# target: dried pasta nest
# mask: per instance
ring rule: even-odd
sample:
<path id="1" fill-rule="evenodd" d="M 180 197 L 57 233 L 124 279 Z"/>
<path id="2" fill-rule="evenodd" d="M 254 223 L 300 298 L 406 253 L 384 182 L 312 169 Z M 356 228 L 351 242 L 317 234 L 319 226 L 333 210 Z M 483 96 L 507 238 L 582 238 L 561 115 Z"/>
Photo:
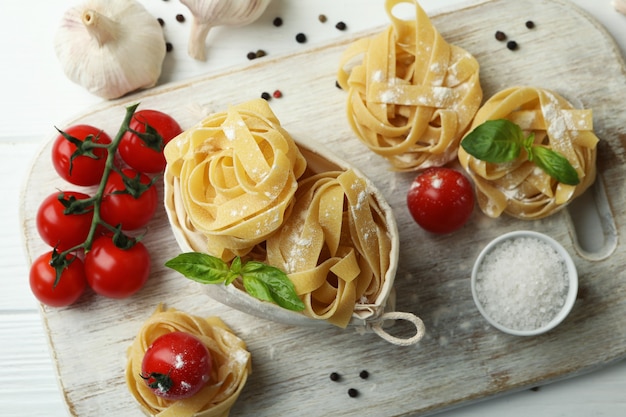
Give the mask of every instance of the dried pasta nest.
<path id="1" fill-rule="evenodd" d="M 205 252 L 227 261 L 236 256 L 262 261 L 286 271 L 306 307 L 302 313 L 290 311 L 248 295 L 241 285 L 206 285 L 206 290 L 211 297 L 238 310 L 282 323 L 309 326 L 319 323 L 331 323 L 342 328 L 349 325 L 366 326 L 373 322 L 380 323 L 385 312 L 394 309 L 393 283 L 397 267 L 399 239 L 395 219 L 391 209 L 379 191 L 360 172 L 321 148 L 296 142 L 282 127 L 265 100 L 258 99 L 229 108 L 226 112 L 213 114 L 169 143 L 164 151 L 168 163 L 165 174 L 165 206 L 176 240 L 183 251 Z"/>
<path id="2" fill-rule="evenodd" d="M 441 166 L 455 159 L 460 140 L 470 124 L 482 100 L 478 62 L 470 53 L 459 47 L 446 42 L 416 0 L 386 0 L 385 7 L 392 24 L 380 34 L 355 41 L 343 52 L 337 76 L 339 85 L 348 93 L 346 106 L 347 118 L 357 137 L 374 152 L 386 158 L 395 170 L 404 171 L 424 169 L 433 166 Z M 401 3 L 410 3 L 415 10 L 415 18 L 407 21 L 393 15 L 393 8 Z"/>
<path id="3" fill-rule="evenodd" d="M 534 144 L 554 150 L 566 157 L 576 170 L 581 181 L 577 186 L 560 183 L 527 159 L 523 153 L 517 160 L 508 163 L 496 164 L 483 161 L 471 156 L 460 146 L 458 154 L 459 161 L 474 181 L 476 188 L 477 200 L 482 211 L 487 215 L 495 218 L 504 213 L 520 219 L 539 219 L 555 213 L 563 208 L 592 185 L 596 177 L 596 155 L 598 139 L 593 130 L 592 111 L 588 109 L 576 109 L 565 99 L 556 92 L 541 88 L 522 86 L 517 86 L 502 90 L 487 100 L 477 113 L 471 128 L 471 130 L 488 120 L 507 119 L 519 125 L 527 136 L 534 132 Z"/>
<path id="4" fill-rule="evenodd" d="M 234 334 L 232 330 L 218 317 L 209 317 L 205 318 L 191 315 L 173 308 L 165 309 L 163 305 L 159 305 L 151 317 L 144 323 L 127 352 L 126 382 L 130 392 L 147 416 L 170 417 L 227 417 L 231 408 L 237 400 L 245 385 L 251 370 L 251 356 L 244 341 Z M 146 351 L 155 340 L 163 335 L 175 331 L 180 331 L 194 335 L 209 349 L 213 362 L 211 380 L 197 393 L 189 398 L 173 401 L 156 396 L 142 378 L 142 361 Z"/>

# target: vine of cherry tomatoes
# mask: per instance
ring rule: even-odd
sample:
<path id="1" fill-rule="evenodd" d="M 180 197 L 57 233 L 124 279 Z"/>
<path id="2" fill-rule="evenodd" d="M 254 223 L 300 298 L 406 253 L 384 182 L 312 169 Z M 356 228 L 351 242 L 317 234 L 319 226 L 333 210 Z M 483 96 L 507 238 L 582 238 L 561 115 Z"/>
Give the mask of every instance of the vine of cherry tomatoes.
<path id="1" fill-rule="evenodd" d="M 139 234 L 155 214 L 158 204 L 158 195 L 155 185 L 165 167 L 165 160 L 162 152 L 165 144 L 183 131 L 178 123 L 168 114 L 154 110 L 137 110 L 137 104 L 127 108 L 125 119 L 113 140 L 108 134 L 94 126 L 78 124 L 61 131 L 53 143 L 51 155 L 53 168 L 61 178 L 76 186 L 97 188 L 93 190 L 64 190 L 51 193 L 41 202 L 36 215 L 36 227 L 41 238 L 52 249 L 37 258 L 30 267 L 29 280 L 32 292 L 41 303 L 55 307 L 66 306 L 76 302 L 88 287 L 100 295 L 112 298 L 126 298 L 140 290 L 147 281 L 150 271 L 150 256 Z"/>

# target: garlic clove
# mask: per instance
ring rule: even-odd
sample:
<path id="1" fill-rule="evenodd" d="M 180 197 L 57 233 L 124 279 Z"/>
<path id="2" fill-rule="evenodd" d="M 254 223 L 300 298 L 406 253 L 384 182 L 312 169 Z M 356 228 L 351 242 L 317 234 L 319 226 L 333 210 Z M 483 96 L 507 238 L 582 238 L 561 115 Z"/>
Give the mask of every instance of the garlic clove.
<path id="1" fill-rule="evenodd" d="M 188 52 L 189 56 L 196 60 L 205 61 L 206 59 L 206 48 L 205 43 L 209 32 L 212 27 L 211 23 L 202 22 L 194 18 L 191 26 L 188 44 Z"/>
<path id="2" fill-rule="evenodd" d="M 161 27 L 156 19 L 137 0 L 88 0 L 83 4 L 66 11 L 55 36 L 55 51 L 65 74 L 69 79 L 85 88 L 91 93 L 106 99 L 115 99 L 135 90 L 152 87 L 156 84 L 161 73 L 162 65 L 166 52 L 166 46 Z"/>
<path id="3" fill-rule="evenodd" d="M 271 0 L 180 0 L 191 12 L 193 16 L 193 20 L 189 39 L 188 52 L 191 57 L 197 60 L 206 60 L 206 49 L 205 42 L 211 28 L 217 26 L 230 25 L 241 26 L 249 24 L 258 19 L 264 12 Z"/>
<path id="4" fill-rule="evenodd" d="M 613 2 L 612 3 L 616 11 L 625 15 L 626 15 L 626 0 L 613 0 Z"/>

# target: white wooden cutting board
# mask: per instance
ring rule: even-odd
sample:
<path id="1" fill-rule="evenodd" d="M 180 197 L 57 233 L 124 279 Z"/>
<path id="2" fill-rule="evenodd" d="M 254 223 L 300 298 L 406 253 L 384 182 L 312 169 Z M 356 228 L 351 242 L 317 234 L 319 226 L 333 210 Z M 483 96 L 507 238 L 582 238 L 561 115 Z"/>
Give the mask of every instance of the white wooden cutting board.
<path id="1" fill-rule="evenodd" d="M 315 329 L 288 327 L 234 311 L 206 297 L 200 284 L 189 282 L 162 264 L 179 253 L 162 209 L 147 233 L 146 242 L 153 255 L 153 272 L 147 286 L 137 295 L 121 302 L 88 295 L 70 309 L 41 308 L 62 393 L 72 416 L 140 416 L 140 412 L 126 388 L 123 375 L 126 349 L 143 322 L 160 302 L 196 315 L 220 315 L 249 345 L 253 358 L 253 373 L 231 416 L 393 416 L 422 415 L 577 375 L 626 356 L 626 248 L 619 240 L 612 254 L 594 262 L 579 255 L 568 211 L 543 220 L 527 222 L 507 218 L 489 219 L 476 210 L 468 226 L 449 236 L 432 236 L 422 231 L 411 220 L 404 204 L 407 188 L 414 175 L 391 173 L 384 160 L 372 154 L 352 135 L 344 115 L 345 93 L 334 86 L 338 58 L 352 39 L 347 39 L 279 59 L 261 59 L 246 67 L 153 90 L 89 110 L 66 123 L 92 123 L 114 134 L 121 122 L 125 105 L 140 101 L 142 108 L 160 109 L 173 115 L 187 128 L 200 119 L 199 109 L 213 112 L 280 88 L 285 97 L 271 100 L 272 107 L 285 128 L 300 140 L 325 144 L 339 156 L 357 166 L 377 184 L 395 210 L 401 234 L 401 260 L 396 282 L 398 310 L 413 312 L 424 319 L 428 334 L 418 345 L 397 348 L 374 335 L 333 328 Z M 567 2 L 547 0 L 494 0 L 433 17 L 434 23 L 447 40 L 471 51 L 481 64 L 481 79 L 486 98 L 501 88 L 524 84 L 554 89 L 575 103 L 593 109 L 596 132 L 601 139 L 598 157 L 600 179 L 606 190 L 617 236 L 624 236 L 626 117 L 626 80 L 623 62 L 614 43 L 597 23 Z M 540 337 L 520 338 L 499 333 L 482 319 L 472 301 L 469 284 L 471 266 L 479 251 L 498 234 L 517 229 L 534 229 L 548 234 L 560 241 L 574 257 L 580 276 L 580 295 L 569 318 L 554 331 Z M 33 218 L 40 200 L 55 189 L 68 187 L 53 174 L 47 144 L 36 158 L 25 187 L 22 212 L 26 246 L 30 260 L 48 249 L 38 239 Z M 493 38 L 496 30 L 504 31 L 520 45 L 515 52 Z M 411 328 L 400 325 L 391 329 L 397 336 L 411 336 Z M 333 371 L 343 374 L 341 382 L 332 382 L 327 376 Z M 354 386 L 362 395 L 351 399 L 346 391 Z M 362 369 L 369 370 L 370 378 L 364 381 L 357 376 Z M 523 23 L 532 19 L 537 26 L 530 31 Z M 383 30 L 379 27 L 359 37 Z M 55 136 L 51 121 L 50 140 Z"/>

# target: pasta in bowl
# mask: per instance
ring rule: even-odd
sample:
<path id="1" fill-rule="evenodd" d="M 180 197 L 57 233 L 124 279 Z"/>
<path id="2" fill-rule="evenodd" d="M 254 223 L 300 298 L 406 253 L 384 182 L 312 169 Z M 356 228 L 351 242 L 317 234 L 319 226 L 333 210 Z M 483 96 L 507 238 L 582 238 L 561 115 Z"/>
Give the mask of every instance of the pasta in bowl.
<path id="1" fill-rule="evenodd" d="M 236 258 L 260 261 L 284 271 L 293 283 L 295 290 L 305 307 L 302 312 L 294 312 L 251 296 L 237 279 L 230 285 L 207 285 L 206 290 L 212 298 L 244 312 L 282 323 L 307 326 L 328 323 L 344 328 L 351 325 L 382 331 L 382 321 L 392 318 L 385 312 L 394 309 L 393 283 L 398 263 L 399 241 L 394 214 L 381 193 L 358 170 L 319 147 L 296 142 L 282 126 L 265 100 L 259 99 L 231 107 L 225 112 L 212 114 L 167 144 L 165 154 L 168 163 L 165 173 L 165 206 L 175 237 L 182 251 L 207 253 L 228 262 Z M 416 322 L 419 339 L 423 334 L 423 324 L 416 316 L 395 317 Z"/>

